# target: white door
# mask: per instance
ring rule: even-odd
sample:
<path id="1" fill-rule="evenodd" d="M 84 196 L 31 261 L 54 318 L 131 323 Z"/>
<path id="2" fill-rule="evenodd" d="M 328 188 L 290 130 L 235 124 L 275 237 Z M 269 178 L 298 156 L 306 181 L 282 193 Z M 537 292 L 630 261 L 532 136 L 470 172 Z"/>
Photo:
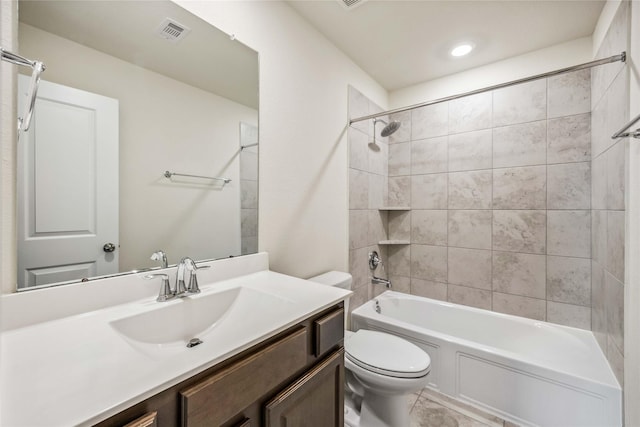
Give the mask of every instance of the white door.
<path id="1" fill-rule="evenodd" d="M 118 272 L 118 172 L 118 108 L 118 100 L 41 80 L 30 130 L 20 136 L 18 143 L 17 193 L 18 213 L 18 287 L 22 288 L 79 279 Z M 19 81 L 19 107 L 25 108 L 29 78 L 21 75 Z M 112 243 L 115 250 L 110 252 L 110 247 Z"/>

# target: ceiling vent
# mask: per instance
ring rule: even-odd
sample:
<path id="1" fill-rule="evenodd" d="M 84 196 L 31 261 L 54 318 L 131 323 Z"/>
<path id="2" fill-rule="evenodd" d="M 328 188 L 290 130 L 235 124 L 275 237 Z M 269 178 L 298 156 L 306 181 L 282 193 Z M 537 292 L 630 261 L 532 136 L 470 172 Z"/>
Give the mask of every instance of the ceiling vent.
<path id="1" fill-rule="evenodd" d="M 367 0 L 337 0 L 345 9 L 350 10 L 354 9 L 355 8 L 365 2 Z"/>
<path id="2" fill-rule="evenodd" d="M 169 18 L 166 18 L 159 26 L 156 30 L 156 35 L 173 43 L 177 43 L 187 36 L 190 33 L 191 29 L 181 24 L 176 21 Z"/>

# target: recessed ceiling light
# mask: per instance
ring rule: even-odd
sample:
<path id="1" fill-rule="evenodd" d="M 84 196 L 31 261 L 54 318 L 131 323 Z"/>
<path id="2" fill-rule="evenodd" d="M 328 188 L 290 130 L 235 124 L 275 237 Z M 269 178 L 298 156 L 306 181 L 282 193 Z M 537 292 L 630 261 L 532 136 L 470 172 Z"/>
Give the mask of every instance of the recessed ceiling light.
<path id="1" fill-rule="evenodd" d="M 473 45 L 465 43 L 466 44 L 461 44 L 455 47 L 451 50 L 450 54 L 455 57 L 459 57 L 464 56 L 470 53 L 473 49 Z"/>

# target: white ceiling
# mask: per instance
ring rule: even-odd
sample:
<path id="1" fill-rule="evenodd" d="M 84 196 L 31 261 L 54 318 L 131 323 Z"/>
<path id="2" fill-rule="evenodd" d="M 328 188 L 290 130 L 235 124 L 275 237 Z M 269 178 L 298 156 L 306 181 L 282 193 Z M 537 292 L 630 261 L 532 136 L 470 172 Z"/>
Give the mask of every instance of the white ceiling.
<path id="1" fill-rule="evenodd" d="M 19 4 L 19 17 L 20 21 L 180 81 L 256 109 L 258 108 L 258 56 L 255 51 L 236 41 L 230 39 L 228 35 L 193 15 L 174 3 L 166 0 L 156 1 L 46 1 L 21 0 Z M 190 28 L 191 32 L 182 40 L 175 44 L 153 34 L 167 16 Z"/>
<path id="2" fill-rule="evenodd" d="M 321 0 L 309 1 L 289 0 L 288 4 L 384 87 L 391 91 L 443 76 L 455 73 L 564 42 L 591 35 L 605 2 L 593 0 L 549 1 L 530 0 L 510 1 L 434 1 L 368 0 L 354 8 L 346 9 L 339 0 Z M 448 53 L 455 44 L 464 41 L 474 42 L 477 48 L 466 57 L 453 58 Z"/>

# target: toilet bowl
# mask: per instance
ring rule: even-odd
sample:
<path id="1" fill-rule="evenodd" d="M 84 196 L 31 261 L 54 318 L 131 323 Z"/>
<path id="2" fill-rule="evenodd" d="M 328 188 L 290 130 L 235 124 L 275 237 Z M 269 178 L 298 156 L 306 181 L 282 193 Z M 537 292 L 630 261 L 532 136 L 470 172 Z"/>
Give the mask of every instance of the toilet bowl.
<path id="1" fill-rule="evenodd" d="M 355 332 L 346 330 L 344 339 L 346 376 L 345 425 L 349 427 L 409 427 L 409 410 L 407 404 L 407 395 L 427 386 L 430 367 L 430 359 L 427 353 L 415 345 L 399 337 L 385 333 L 361 329 Z M 322 275 L 307 279 L 318 283 L 350 289 L 351 285 L 351 275 L 347 273 L 332 271 Z M 345 305 L 345 311 L 348 312 L 348 301 Z"/>

